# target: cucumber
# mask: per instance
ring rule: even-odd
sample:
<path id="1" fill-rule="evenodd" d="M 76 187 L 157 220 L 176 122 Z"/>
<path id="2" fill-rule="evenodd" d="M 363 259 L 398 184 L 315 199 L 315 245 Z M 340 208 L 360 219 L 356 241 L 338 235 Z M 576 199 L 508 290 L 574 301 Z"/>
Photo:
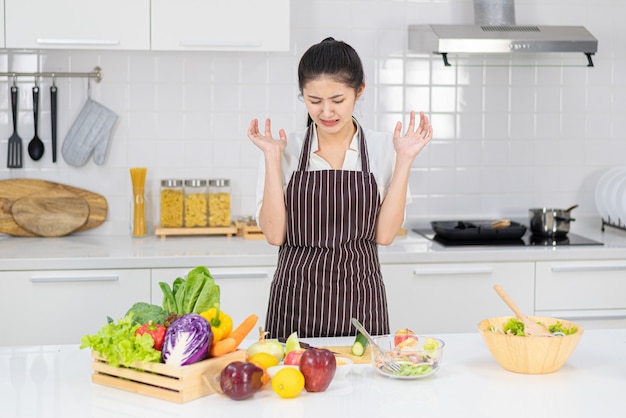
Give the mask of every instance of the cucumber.
<path id="1" fill-rule="evenodd" d="M 358 331 L 354 342 L 352 346 L 351 351 L 352 355 L 357 356 L 359 357 L 363 355 L 367 347 L 369 342 L 366 337 L 359 332 Z"/>

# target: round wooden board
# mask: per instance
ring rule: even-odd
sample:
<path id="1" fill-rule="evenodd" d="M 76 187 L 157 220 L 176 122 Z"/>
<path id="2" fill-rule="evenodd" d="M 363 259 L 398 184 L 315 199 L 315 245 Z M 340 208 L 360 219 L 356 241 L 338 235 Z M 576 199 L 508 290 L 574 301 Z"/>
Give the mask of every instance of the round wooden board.
<path id="1" fill-rule="evenodd" d="M 74 232 L 86 223 L 89 216 L 89 206 L 86 200 L 76 194 L 61 187 L 53 187 L 40 194 L 22 197 L 14 202 L 11 209 L 14 220 L 22 228 L 39 236 L 46 237 L 60 237 Z"/>

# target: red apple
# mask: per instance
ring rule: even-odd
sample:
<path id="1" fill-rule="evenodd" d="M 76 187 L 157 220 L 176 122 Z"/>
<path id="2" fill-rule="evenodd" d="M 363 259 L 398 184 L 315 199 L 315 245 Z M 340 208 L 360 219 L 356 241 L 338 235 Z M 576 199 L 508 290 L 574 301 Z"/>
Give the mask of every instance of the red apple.
<path id="1" fill-rule="evenodd" d="M 243 361 L 233 361 L 226 366 L 222 371 L 220 375 L 220 387 L 225 395 L 235 400 L 240 400 L 248 398 L 261 389 L 264 384 L 263 380 L 264 370 L 252 363 Z"/>
<path id="2" fill-rule="evenodd" d="M 305 389 L 309 392 L 321 392 L 326 390 L 330 384 L 336 372 L 336 359 L 333 353 L 326 349 L 314 348 L 310 348 L 305 350 L 300 359 L 299 368 L 305 378 Z"/>
<path id="3" fill-rule="evenodd" d="M 397 330 L 394 336 L 394 345 L 397 346 L 399 345 L 406 340 L 410 338 L 417 339 L 414 335 L 413 331 L 407 328 L 405 328 Z"/>
<path id="4" fill-rule="evenodd" d="M 284 360 L 284 364 L 287 365 L 294 365 L 298 366 L 300 362 L 302 356 L 305 350 L 298 349 L 288 352 Z"/>

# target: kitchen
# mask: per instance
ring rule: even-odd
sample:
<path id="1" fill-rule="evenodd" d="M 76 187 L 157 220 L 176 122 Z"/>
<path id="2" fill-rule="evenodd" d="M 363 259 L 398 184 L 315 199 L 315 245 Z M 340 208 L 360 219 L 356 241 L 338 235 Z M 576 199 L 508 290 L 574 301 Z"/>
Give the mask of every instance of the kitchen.
<path id="1" fill-rule="evenodd" d="M 411 231 L 389 248 L 381 249 L 381 258 L 393 275 L 411 278 L 416 268 L 431 268 L 428 281 L 435 289 L 428 307 L 447 319 L 429 332 L 465 331 L 478 322 L 470 315 L 459 331 L 454 320 L 460 315 L 437 298 L 450 283 L 460 286 L 456 297 L 471 294 L 484 302 L 476 317 L 507 313 L 506 308 L 480 279 L 486 274 L 507 279 L 502 285 L 519 297 L 522 308 L 535 311 L 535 273 L 551 274 L 551 263 L 582 264 L 585 269 L 605 263 L 611 292 L 594 286 L 592 309 L 598 314 L 609 307 L 618 318 L 609 321 L 613 327 L 625 328 L 619 266 L 623 269 L 625 232 L 611 228 L 602 233 L 594 196 L 597 182 L 609 168 L 622 165 L 625 151 L 626 78 L 620 69 L 625 63 L 624 6 L 614 1 L 528 1 L 515 3 L 519 24 L 583 25 L 600 40 L 593 68 L 587 68 L 584 56 L 561 58 L 581 66 L 444 66 L 441 57 L 407 51 L 407 26 L 414 24 L 472 22 L 472 1 L 314 1 L 304 3 L 289 1 L 289 50 L 273 52 L 211 52 L 81 49 L 3 50 L 2 71 L 90 71 L 97 65 L 104 71 L 101 83 L 79 78 L 57 78 L 59 142 L 64 138 L 89 94 L 120 116 L 110 140 L 105 163 L 98 166 L 91 160 L 79 168 L 66 164 L 61 156 L 54 164 L 47 151 L 37 163 L 25 157 L 23 169 L 0 168 L 0 180 L 25 177 L 59 182 L 99 193 L 107 198 L 109 212 L 104 225 L 78 235 L 51 240 L 0 238 L 2 280 L 43 276 L 48 270 L 78 275 L 73 270 L 114 270 L 140 279 L 121 280 L 131 288 L 115 309 L 122 310 L 139 295 L 158 298 L 152 284 L 203 263 L 227 276 L 237 267 L 246 269 L 257 292 L 263 295 L 275 263 L 275 250 L 261 242 L 219 237 L 158 239 L 154 236 L 160 178 L 230 178 L 234 216 L 254 214 L 258 151 L 245 136 L 250 118 L 271 116 L 275 126 L 291 131 L 305 125 L 305 107 L 298 97 L 295 68 L 304 48 L 330 35 L 350 42 L 363 58 L 368 88 L 356 115 L 363 123 L 380 130 L 391 129 L 396 120 L 406 120 L 409 109 L 425 110 L 431 117 L 436 137 L 416 161 L 411 181 L 413 203 L 408 207 L 409 229 L 439 219 L 493 219 L 508 217 L 526 222 L 528 207 L 566 207 L 578 203 L 571 232 L 607 243 L 608 248 L 536 249 L 462 251 L 437 251 Z M 128 168 L 148 166 L 147 191 L 148 237 L 130 238 L 132 190 Z M 18 131 L 25 141 L 33 137 L 31 90 L 33 80 L 25 77 L 18 79 L 21 95 Z M 0 83 L 0 151 L 12 133 L 9 82 Z M 49 98 L 43 94 L 40 115 L 40 137 L 50 150 Z M 545 311 L 583 310 L 588 306 L 567 306 L 548 300 L 538 307 Z M 450 273 L 453 266 L 466 275 L 476 267 L 484 273 L 470 273 L 470 280 L 461 282 Z M 111 311 L 105 306 L 95 309 L 88 321 L 98 321 Z M 398 304 L 391 314 L 400 325 L 403 317 Z M 45 77 L 40 84 L 46 94 L 52 80 Z M 120 10 L 128 6 L 123 2 L 109 3 Z M 3 299 L 3 310 L 17 302 Z M 252 296 L 245 306 L 257 306 Z M 583 280 L 586 274 L 578 272 L 576 280 Z M 89 301 L 75 309 L 88 309 Z M 36 344 L 22 335 L 25 344 Z"/>

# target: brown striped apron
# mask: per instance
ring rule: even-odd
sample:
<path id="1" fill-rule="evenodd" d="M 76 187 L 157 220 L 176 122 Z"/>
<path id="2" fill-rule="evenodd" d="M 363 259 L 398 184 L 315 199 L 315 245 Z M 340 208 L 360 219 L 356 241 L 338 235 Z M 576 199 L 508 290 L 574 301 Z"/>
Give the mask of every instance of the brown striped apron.
<path id="1" fill-rule="evenodd" d="M 369 170 L 369 161 L 363 132 L 359 126 L 358 132 L 362 171 L 333 170 L 307 171 L 309 160 L 312 129 L 308 129 L 300 156 L 299 167 L 292 175 L 285 192 L 287 212 L 287 231 L 285 243 L 280 247 L 276 273 L 272 282 L 265 328 L 271 338 L 287 337 L 294 331 L 301 337 L 315 337 L 357 335 L 351 321 L 352 317 L 357 318 L 367 330 L 376 335 L 389 333 L 387 303 L 375 239 L 375 225 L 379 209 L 379 192 L 373 175 Z"/>

